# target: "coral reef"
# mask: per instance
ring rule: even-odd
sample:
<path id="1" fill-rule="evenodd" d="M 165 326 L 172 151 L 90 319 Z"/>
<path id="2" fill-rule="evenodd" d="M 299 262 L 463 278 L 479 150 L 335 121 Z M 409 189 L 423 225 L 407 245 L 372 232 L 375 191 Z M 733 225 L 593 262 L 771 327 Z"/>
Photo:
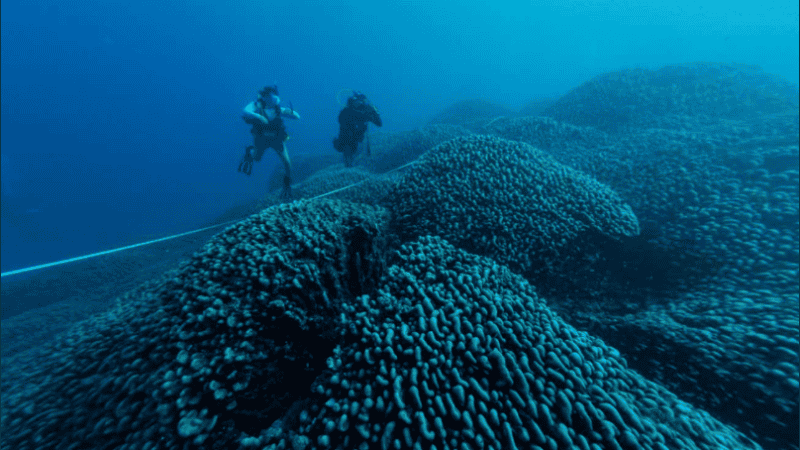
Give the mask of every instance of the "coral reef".
<path id="1" fill-rule="evenodd" d="M 608 145 L 610 137 L 606 133 L 590 127 L 582 127 L 560 122 L 547 117 L 529 117 L 505 117 L 499 118 L 483 125 L 477 132 L 481 134 L 487 134 L 497 136 L 506 139 L 524 142 L 542 150 L 547 150 L 550 154 L 554 150 L 564 147 L 572 148 L 577 147 L 583 150 L 600 146 Z"/>
<path id="2" fill-rule="evenodd" d="M 796 445 L 798 417 L 798 328 L 797 313 L 798 295 L 731 285 L 721 286 L 661 298 L 644 308 L 632 311 L 619 305 L 619 300 L 611 300 L 600 310 L 591 311 L 576 304 L 567 319 L 577 327 L 589 330 L 616 348 L 622 348 L 631 368 L 666 387 L 686 401 L 702 408 L 726 423 L 735 423 L 741 431 L 770 448 L 791 448 Z"/>
<path id="3" fill-rule="evenodd" d="M 18 359 L 3 378 L 2 415 L 4 448 L 264 448 L 268 449 L 387 448 L 554 448 L 573 445 L 583 448 L 759 448 L 741 435 L 629 370 L 617 351 L 569 326 L 552 313 L 526 281 L 495 262 L 460 251 L 438 238 L 423 238 L 400 247 L 387 268 L 387 214 L 382 209 L 332 201 L 314 201 L 271 208 L 232 227 L 208 243 L 181 272 L 149 289 L 124 297 L 110 313 L 84 322 L 51 347 Z"/>
<path id="4" fill-rule="evenodd" d="M 685 132 L 669 130 L 646 130 L 627 134 L 599 152 L 563 147 L 556 157 L 567 159 L 609 185 L 628 201 L 642 224 L 644 238 L 658 249 L 671 251 L 660 270 L 669 289 L 637 300 L 630 290 L 603 298 L 599 309 L 587 309 L 585 299 L 556 307 L 574 325 L 589 330 L 625 352 L 633 367 L 719 417 L 737 423 L 753 437 L 776 448 L 797 448 L 797 400 L 798 322 L 798 194 L 797 145 L 786 145 L 792 134 L 753 135 L 752 128 L 741 129 L 735 122 L 722 122 L 709 132 Z M 639 284 L 653 286 L 645 278 Z"/>
<path id="5" fill-rule="evenodd" d="M 616 350 L 570 327 L 553 314 L 526 281 L 495 262 L 457 250 L 439 238 L 426 237 L 401 247 L 397 264 L 390 266 L 378 292 L 344 305 L 348 314 L 346 342 L 336 347 L 328 361 L 328 369 L 311 387 L 320 399 L 301 412 L 294 424 L 279 423 L 258 442 L 267 449 L 297 448 L 298 441 L 307 449 L 408 449 L 431 448 L 449 449 L 638 448 L 664 449 L 695 448 L 758 448 L 746 439 L 628 369 Z"/>
<path id="6" fill-rule="evenodd" d="M 453 139 L 441 144 L 424 155 L 385 200 L 385 204 L 394 214 L 393 223 L 400 235 L 406 239 L 427 234 L 441 236 L 458 247 L 494 259 L 533 280 L 538 286 L 574 283 L 576 266 L 590 265 L 584 256 L 588 253 L 597 252 L 608 240 L 638 234 L 638 222 L 631 210 L 615 193 L 593 179 L 557 162 L 544 153 L 526 144 L 488 136 L 475 135 Z M 544 281 L 539 277 L 559 277 Z"/>
<path id="7" fill-rule="evenodd" d="M 323 170 L 319 171 L 300 184 L 295 191 L 298 198 L 312 198 L 322 194 L 332 193 L 326 198 L 345 200 L 357 203 L 376 204 L 391 191 L 399 175 L 379 175 L 368 171 L 360 167 L 346 168 L 341 163 Z M 346 189 L 342 188 L 358 183 L 357 187 Z"/>
<path id="8" fill-rule="evenodd" d="M 575 127 L 554 121 L 545 127 L 542 118 L 497 121 L 483 131 L 527 142 L 547 151 L 556 160 L 588 174 L 614 189 L 631 207 L 640 221 L 643 242 L 639 242 L 642 266 L 653 265 L 650 276 L 637 276 L 638 284 L 593 298 L 556 296 L 550 304 L 573 325 L 590 331 L 623 351 L 637 369 L 710 412 L 740 426 L 748 435 L 773 448 L 797 448 L 798 324 L 798 202 L 798 133 L 797 93 L 785 83 L 751 69 L 750 74 L 766 81 L 757 84 L 731 77 L 769 102 L 752 104 L 709 91 L 694 106 L 707 109 L 690 115 L 661 115 L 661 109 L 648 110 L 646 101 L 636 107 L 643 108 L 637 127 L 625 126 L 625 133 L 608 134 L 585 127 Z M 644 94 L 652 89 L 646 76 L 634 85 Z M 707 70 L 712 74 L 733 73 L 729 65 Z M 709 116 L 715 105 L 728 105 L 717 118 Z M 659 292 L 652 291 L 655 285 L 664 286 Z M 625 74 L 608 74 L 611 79 Z M 592 115 L 588 108 L 580 114 Z"/>
<path id="9" fill-rule="evenodd" d="M 633 69 L 602 74 L 574 89 L 545 110 L 544 114 L 557 120 L 580 125 L 587 125 L 611 132 L 625 131 L 632 127 L 641 128 L 670 128 L 676 126 L 683 130 L 693 123 L 711 123 L 721 118 L 730 119 L 739 119 L 777 113 L 798 108 L 798 98 L 797 87 L 778 77 L 766 73 L 758 67 L 736 64 L 694 63 L 668 66 L 655 71 L 644 69 Z"/>
<path id="10" fill-rule="evenodd" d="M 13 365 L 4 365 L 2 389 L 3 448 L 26 449 L 62 448 L 182 448 L 186 442 L 201 446 L 213 434 L 212 445 L 228 449 L 240 430 L 257 430 L 281 416 L 299 394 L 303 396 L 333 345 L 335 318 L 341 302 L 362 294 L 382 274 L 385 211 L 335 202 L 299 203 L 271 208 L 231 227 L 208 243 L 175 277 L 163 279 L 150 289 L 126 295 L 107 313 L 83 322 L 53 344 L 19 356 Z"/>
<path id="11" fill-rule="evenodd" d="M 341 162 L 342 156 L 331 147 L 323 149 L 315 149 L 316 151 L 301 153 L 296 153 L 290 148 L 289 153 L 291 158 L 292 168 L 292 183 L 297 184 L 302 182 L 319 171 Z M 283 186 L 284 170 L 283 166 L 279 165 L 274 167 L 268 178 L 267 188 L 271 191 L 277 191 L 281 190 Z"/>
<path id="12" fill-rule="evenodd" d="M 370 135 L 372 151 L 372 156 L 368 157 L 363 152 L 357 157 L 356 162 L 377 173 L 383 173 L 413 161 L 425 152 L 439 144 L 455 137 L 470 134 L 470 131 L 460 126 L 443 124 L 433 124 L 415 130 L 393 133 L 377 133 Z"/>

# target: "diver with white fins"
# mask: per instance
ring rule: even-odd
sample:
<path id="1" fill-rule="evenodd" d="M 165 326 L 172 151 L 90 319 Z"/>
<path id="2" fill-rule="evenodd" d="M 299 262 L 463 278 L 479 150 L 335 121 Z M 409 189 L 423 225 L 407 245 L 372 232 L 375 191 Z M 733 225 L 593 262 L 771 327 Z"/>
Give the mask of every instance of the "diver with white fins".
<path id="1" fill-rule="evenodd" d="M 291 198 L 291 162 L 287 151 L 285 142 L 289 137 L 283 119 L 288 118 L 297 120 L 301 117 L 291 106 L 287 108 L 281 106 L 277 86 L 265 86 L 260 92 L 256 100 L 247 104 L 243 111 L 243 120 L 252 126 L 251 131 L 255 143 L 245 149 L 245 154 L 238 166 L 238 170 L 250 176 L 254 161 L 260 161 L 267 148 L 275 150 L 283 163 L 285 170 L 283 188 L 280 196 L 287 200 Z"/>

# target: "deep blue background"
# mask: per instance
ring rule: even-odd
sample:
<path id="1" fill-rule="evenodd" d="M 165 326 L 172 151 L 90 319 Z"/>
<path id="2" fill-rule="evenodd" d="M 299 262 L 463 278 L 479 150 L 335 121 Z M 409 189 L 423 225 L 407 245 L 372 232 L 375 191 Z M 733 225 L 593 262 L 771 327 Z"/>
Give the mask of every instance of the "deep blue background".
<path id="1" fill-rule="evenodd" d="M 284 101 L 290 100 L 303 119 L 290 125 L 289 153 L 331 153 L 330 139 L 336 134 L 337 92 L 345 88 L 361 89 L 380 108 L 387 131 L 416 127 L 455 101 L 483 97 L 516 109 L 533 99 L 561 94 L 600 72 L 638 66 L 655 68 L 665 64 L 698 61 L 753 63 L 796 82 L 798 78 L 798 4 L 786 1 L 680 2 L 648 1 L 500 1 L 331 2 L 298 0 L 293 2 L 229 1 L 77 1 L 73 2 L 5 0 L 0 4 L 2 25 L 2 134 L 2 252 L 0 263 L 4 271 L 92 252 L 195 228 L 230 207 L 258 197 L 267 190 L 267 178 L 279 162 L 268 156 L 248 179 L 234 170 L 250 135 L 239 113 L 265 83 L 278 83 Z"/>

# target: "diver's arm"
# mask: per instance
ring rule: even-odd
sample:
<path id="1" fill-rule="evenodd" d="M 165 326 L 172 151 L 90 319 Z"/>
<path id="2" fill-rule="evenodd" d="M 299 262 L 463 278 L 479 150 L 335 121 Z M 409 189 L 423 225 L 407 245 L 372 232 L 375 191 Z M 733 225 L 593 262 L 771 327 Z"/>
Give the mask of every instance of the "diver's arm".
<path id="1" fill-rule="evenodd" d="M 250 102 L 244 109 L 242 114 L 245 121 L 249 123 L 255 120 L 262 122 L 264 124 L 268 124 L 268 119 L 257 113 L 256 110 L 255 102 Z"/>
<path id="2" fill-rule="evenodd" d="M 298 120 L 300 119 L 300 115 L 294 110 L 289 108 L 281 107 L 281 115 L 284 117 L 293 119 Z"/>
<path id="3" fill-rule="evenodd" d="M 382 128 L 382 121 L 380 116 L 376 108 L 372 105 L 370 105 L 370 112 L 369 116 L 370 116 L 369 120 L 377 126 Z"/>

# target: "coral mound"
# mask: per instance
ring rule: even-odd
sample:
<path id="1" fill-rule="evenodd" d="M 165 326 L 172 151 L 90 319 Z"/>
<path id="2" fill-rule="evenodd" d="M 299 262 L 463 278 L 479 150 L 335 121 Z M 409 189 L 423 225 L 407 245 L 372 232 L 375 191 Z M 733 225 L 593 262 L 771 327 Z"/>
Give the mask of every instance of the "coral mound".
<path id="1" fill-rule="evenodd" d="M 545 115 L 578 125 L 589 125 L 608 131 L 623 131 L 633 127 L 685 128 L 699 122 L 715 122 L 721 119 L 743 119 L 798 110 L 798 96 L 797 87 L 778 77 L 764 72 L 759 67 L 738 64 L 694 63 L 662 67 L 658 70 L 632 69 L 602 74 L 574 89 L 545 110 Z"/>
<path id="2" fill-rule="evenodd" d="M 344 343 L 336 347 L 325 371 L 314 383 L 315 402 L 297 414 L 297 421 L 277 423 L 256 442 L 271 450 L 294 448 L 316 449 L 504 449 L 606 448 L 610 449 L 757 448 L 745 438 L 628 369 L 617 351 L 584 333 L 578 332 L 551 312 L 528 283 L 493 261 L 468 254 L 435 237 L 426 237 L 401 247 L 397 264 L 389 268 L 378 292 L 345 305 L 349 322 Z"/>
<path id="3" fill-rule="evenodd" d="M 386 199 L 387 206 L 394 214 L 392 222 L 401 236 L 407 239 L 422 235 L 434 235 L 442 237 L 458 247 L 496 260 L 527 276 L 549 271 L 568 263 L 570 253 L 575 250 L 585 251 L 584 245 L 591 245 L 591 240 L 598 236 L 609 239 L 639 234 L 638 222 L 630 208 L 614 192 L 595 180 L 560 163 L 530 145 L 489 136 L 473 135 L 447 141 L 424 155 Z"/>
<path id="4" fill-rule="evenodd" d="M 372 151 L 372 156 L 368 157 L 363 151 L 357 158 L 357 163 L 363 164 L 374 172 L 383 173 L 413 161 L 430 149 L 441 143 L 453 138 L 472 133 L 462 126 L 443 124 L 433 124 L 417 129 L 394 133 L 376 133 L 370 136 Z"/>
<path id="5" fill-rule="evenodd" d="M 380 175 L 369 172 L 359 167 L 347 168 L 340 164 L 319 171 L 307 179 L 295 190 L 294 195 L 299 198 L 315 198 L 322 195 L 332 199 L 346 200 L 356 203 L 375 204 L 387 194 L 393 186 L 397 179 L 392 174 L 386 175 Z"/>
<path id="6" fill-rule="evenodd" d="M 218 448 L 237 448 L 232 442 L 242 431 L 255 433 L 283 415 L 299 396 L 304 396 L 335 342 L 338 312 L 342 303 L 371 289 L 383 266 L 382 234 L 387 214 L 378 208 L 328 201 L 324 202 L 300 202 L 270 208 L 231 227 L 209 242 L 177 275 L 148 290 L 126 296 L 108 313 L 81 324 L 50 347 L 22 356 L 3 373 L 2 418 L 4 448 L 23 449 L 68 448 L 202 448 L 203 444 Z"/>

